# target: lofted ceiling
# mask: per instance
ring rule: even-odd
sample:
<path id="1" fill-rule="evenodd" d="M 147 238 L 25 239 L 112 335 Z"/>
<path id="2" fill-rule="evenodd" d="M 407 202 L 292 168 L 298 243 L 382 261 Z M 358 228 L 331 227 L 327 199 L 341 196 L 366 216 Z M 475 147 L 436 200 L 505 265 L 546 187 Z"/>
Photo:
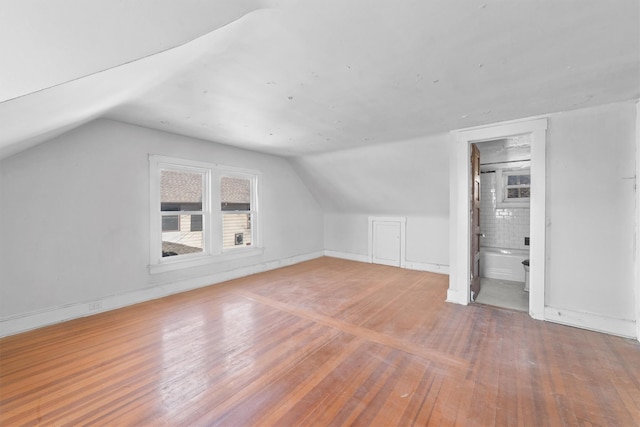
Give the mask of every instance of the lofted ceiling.
<path id="1" fill-rule="evenodd" d="M 330 0 L 303 2 L 292 0 L 196 0 L 172 1 L 60 0 L 56 2 L 11 0 L 0 16 L 0 37 L 3 53 L 0 77 L 0 157 L 5 157 L 95 118 L 105 117 L 143 126 L 278 155 L 297 157 L 387 142 L 406 140 L 454 129 L 638 98 L 640 94 L 640 3 L 636 0 L 534 0 L 434 1 Z"/>

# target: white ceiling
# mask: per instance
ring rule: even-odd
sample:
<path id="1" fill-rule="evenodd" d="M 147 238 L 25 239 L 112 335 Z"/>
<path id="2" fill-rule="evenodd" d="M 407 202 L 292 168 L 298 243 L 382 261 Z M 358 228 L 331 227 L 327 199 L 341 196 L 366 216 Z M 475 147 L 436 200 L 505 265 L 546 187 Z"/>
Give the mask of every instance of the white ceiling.
<path id="1" fill-rule="evenodd" d="M 495 169 L 495 164 L 500 163 L 506 163 L 522 161 L 526 161 L 531 159 L 531 134 L 519 135 L 503 139 L 488 141 L 484 141 L 476 144 L 480 152 L 481 160 L 481 166 L 487 165 L 487 167 L 482 167 L 481 171 Z"/>
<path id="2" fill-rule="evenodd" d="M 0 84 L 0 101 L 11 99 L 121 65 L 180 45 L 212 31 L 265 4 L 262 0 L 185 0 L 175 1 L 137 0 L 133 2 L 126 0 L 2 0 L 0 7 L 0 51 L 2 55 L 2 66 Z"/>
<path id="3" fill-rule="evenodd" d="M 269 1 L 195 0 L 181 2 L 150 0 L 132 2 L 110 0 L 72 1 L 29 9 L 16 0 L 11 18 L 0 23 L 4 55 L 0 76 L 0 107 L 0 156 L 6 156 L 101 115 L 139 125 L 279 155 L 298 156 L 411 138 L 476 125 L 639 98 L 640 94 L 640 3 L 636 0 L 411 1 L 394 2 L 378 0 Z M 18 32 L 20 37 L 4 38 L 7 32 Z"/>

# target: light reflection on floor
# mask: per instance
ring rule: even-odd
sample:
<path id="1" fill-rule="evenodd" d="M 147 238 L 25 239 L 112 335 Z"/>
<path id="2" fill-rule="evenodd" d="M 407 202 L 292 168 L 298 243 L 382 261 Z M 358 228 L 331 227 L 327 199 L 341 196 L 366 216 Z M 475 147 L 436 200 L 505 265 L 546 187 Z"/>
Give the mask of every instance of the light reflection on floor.
<path id="1" fill-rule="evenodd" d="M 225 358 L 225 368 L 229 368 L 233 367 L 234 370 L 240 369 L 251 368 L 255 362 L 253 353 L 245 351 L 253 347 L 255 338 L 254 335 L 256 329 L 253 309 L 255 303 L 251 301 L 238 301 L 224 305 L 223 311 L 223 322 L 224 336 L 223 343 L 242 343 L 242 345 L 236 345 L 233 352 L 227 354 Z M 242 336 L 242 340 L 238 339 Z"/>
<path id="2" fill-rule="evenodd" d="M 177 418 L 182 408 L 199 394 L 207 390 L 208 384 L 206 373 L 206 355 L 204 351 L 206 344 L 205 316 L 201 313 L 189 312 L 176 323 L 165 325 L 162 332 L 162 338 L 163 356 L 161 385 L 157 388 L 160 392 L 163 404 L 163 410 L 166 415 L 172 418 Z"/>
<path id="3" fill-rule="evenodd" d="M 225 303 L 215 322 L 211 322 L 211 312 L 206 316 L 201 312 L 193 312 L 183 313 L 176 323 L 168 324 L 163 327 L 162 334 L 163 355 L 161 384 L 158 388 L 163 402 L 162 410 L 168 419 L 179 422 L 183 409 L 197 400 L 198 396 L 215 387 L 216 372 L 236 373 L 241 370 L 251 370 L 255 362 L 253 352 L 249 351 L 254 345 L 256 329 L 254 307 L 255 302 L 244 299 L 238 299 Z M 217 359 L 205 353 L 205 348 L 234 348 L 224 356 L 224 364 L 215 367 L 207 365 L 207 360 Z M 214 336 L 219 340 L 217 345 L 212 345 L 207 341 Z M 205 318 L 209 318 L 209 323 L 205 323 Z M 224 332 L 220 340 L 220 331 Z M 215 327 L 215 332 L 209 329 Z M 202 310 L 207 309 L 203 305 Z"/>

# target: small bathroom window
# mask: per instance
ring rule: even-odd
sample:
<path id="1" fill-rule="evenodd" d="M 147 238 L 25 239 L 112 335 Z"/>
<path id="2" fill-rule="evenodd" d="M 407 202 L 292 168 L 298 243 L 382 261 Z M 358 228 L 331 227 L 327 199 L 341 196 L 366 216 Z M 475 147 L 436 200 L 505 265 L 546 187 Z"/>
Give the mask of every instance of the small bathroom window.
<path id="1" fill-rule="evenodd" d="M 497 183 L 498 187 L 498 193 L 500 196 L 498 200 L 498 207 L 529 207 L 531 191 L 531 180 L 530 169 L 520 169 L 518 170 L 503 170 L 498 176 Z"/>

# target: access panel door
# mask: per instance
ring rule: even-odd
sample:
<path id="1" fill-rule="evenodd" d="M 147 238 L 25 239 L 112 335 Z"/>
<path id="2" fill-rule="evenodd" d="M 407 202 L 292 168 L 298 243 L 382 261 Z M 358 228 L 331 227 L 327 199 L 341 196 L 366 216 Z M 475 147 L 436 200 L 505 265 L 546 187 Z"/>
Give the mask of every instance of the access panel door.
<path id="1" fill-rule="evenodd" d="M 372 221 L 372 263 L 381 264 L 400 267 L 401 263 L 401 223 L 393 221 Z"/>

